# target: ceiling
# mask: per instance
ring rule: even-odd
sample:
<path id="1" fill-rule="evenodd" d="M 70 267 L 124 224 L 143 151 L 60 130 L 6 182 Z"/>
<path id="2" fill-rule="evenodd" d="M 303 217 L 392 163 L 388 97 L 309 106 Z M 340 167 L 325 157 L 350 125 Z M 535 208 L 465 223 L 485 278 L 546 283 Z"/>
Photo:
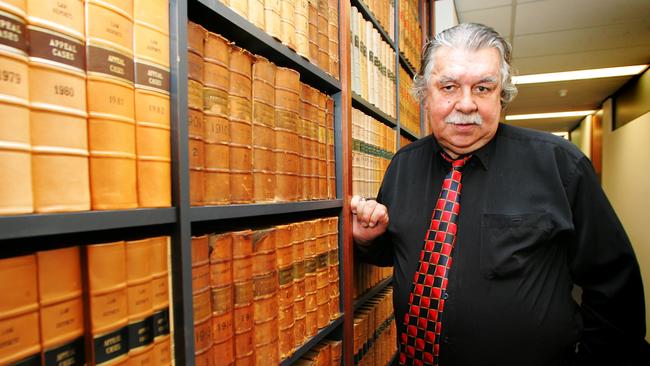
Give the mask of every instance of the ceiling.
<path id="1" fill-rule="evenodd" d="M 522 75 L 643 64 L 650 64 L 650 0 L 455 0 L 455 7 L 460 22 L 476 22 L 491 26 L 509 40 L 513 47 L 513 63 L 517 75 Z M 518 85 L 519 94 L 506 110 L 506 115 L 598 109 L 603 101 L 632 77 L 615 77 L 587 80 Z M 549 131 L 571 131 L 583 117 L 562 118 L 508 121 L 508 123 Z M 565 96 L 560 96 L 560 90 L 566 90 Z"/>

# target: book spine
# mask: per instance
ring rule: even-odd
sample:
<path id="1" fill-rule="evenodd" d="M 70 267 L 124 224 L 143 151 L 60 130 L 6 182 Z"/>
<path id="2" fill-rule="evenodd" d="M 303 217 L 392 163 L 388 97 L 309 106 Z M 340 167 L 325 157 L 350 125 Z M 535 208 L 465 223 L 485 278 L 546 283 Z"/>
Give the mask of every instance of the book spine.
<path id="1" fill-rule="evenodd" d="M 276 228 L 271 228 L 255 231 L 253 237 L 252 268 L 254 313 L 254 327 L 255 363 L 259 365 L 264 364 L 273 365 L 279 363 L 278 334 L 278 327 L 283 315 L 282 308 L 278 306 L 278 277 L 276 243 Z"/>
<path id="2" fill-rule="evenodd" d="M 29 101 L 28 47 L 24 3 L 23 7 L 6 9 L 0 4 L 0 46 L 0 68 L 5 76 L 0 81 L 0 115 L 12 118 L 12 124 L 7 123 L 0 126 L 0 169 L 7 176 L 0 181 L 0 215 L 29 213 L 33 212 L 31 160 L 31 140 L 30 136 Z"/>
<path id="3" fill-rule="evenodd" d="M 149 239 L 138 240 L 126 242 L 126 256 L 128 316 L 128 351 L 130 362 L 135 365 L 145 365 L 152 364 L 154 356 L 154 320 L 152 263 L 150 259 L 153 251 L 153 241 Z"/>
<path id="4" fill-rule="evenodd" d="M 124 240 L 110 243 L 88 245 L 84 247 L 84 258 L 83 277 L 87 289 L 85 302 L 87 306 L 86 326 L 90 331 L 86 333 L 87 343 L 87 364 L 100 364 L 106 362 L 122 362 L 128 359 L 128 310 L 126 272 L 126 253 Z"/>
<path id="5" fill-rule="evenodd" d="M 296 0 L 294 19 L 295 25 L 296 51 L 299 55 L 308 59 L 309 57 L 309 0 Z"/>
<path id="6" fill-rule="evenodd" d="M 219 355 L 221 363 L 225 365 L 229 365 L 235 363 L 233 316 L 233 239 L 232 233 L 226 233 L 222 234 L 209 234 L 210 260 L 210 278 L 212 298 L 212 324 L 213 344 L 212 348 L 215 355 Z"/>
<path id="7" fill-rule="evenodd" d="M 327 114 L 326 118 L 327 136 L 327 199 L 335 199 L 337 195 L 336 192 L 336 170 L 335 143 L 334 120 L 334 100 L 328 96 L 327 99 Z"/>
<path id="8" fill-rule="evenodd" d="M 192 237 L 192 284 L 194 324 L 195 360 L 198 364 L 202 358 L 207 357 L 206 352 L 212 348 L 213 341 L 212 334 L 212 309 L 210 285 L 210 276 L 208 235 Z"/>
<path id="9" fill-rule="evenodd" d="M 265 0 L 248 0 L 248 20 L 259 28 L 261 29 L 265 29 Z"/>
<path id="10" fill-rule="evenodd" d="M 331 217 L 327 219 L 328 223 L 328 232 L 327 236 L 328 246 L 328 271 L 329 293 L 330 300 L 329 304 L 330 320 L 334 320 L 340 316 L 340 288 L 339 263 L 338 217 Z"/>
<path id="11" fill-rule="evenodd" d="M 205 41 L 204 69 L 203 108 L 204 135 L 205 141 L 205 168 L 204 197 L 205 203 L 210 205 L 219 204 L 226 204 L 230 202 L 230 129 L 228 117 L 228 95 L 230 74 L 229 67 L 229 52 L 230 44 L 226 39 L 214 33 L 209 32 Z"/>
<path id="12" fill-rule="evenodd" d="M 203 64 L 204 42 L 207 32 L 204 28 L 197 24 L 188 21 L 188 107 L 189 161 L 190 199 L 190 205 L 203 205 L 205 202 L 204 198 L 205 162 L 204 119 L 203 116 Z"/>
<path id="13" fill-rule="evenodd" d="M 91 205 L 93 209 L 125 209 L 138 207 L 137 189 L 136 156 L 135 100 L 133 46 L 133 7 L 120 8 L 121 2 L 99 2 L 95 0 L 85 0 L 86 20 L 86 49 L 88 120 L 88 144 L 90 155 L 90 177 Z"/>
<path id="14" fill-rule="evenodd" d="M 253 198 L 252 149 L 252 73 L 253 55 L 239 47 L 232 45 L 230 51 L 229 67 L 230 71 L 229 95 L 228 100 L 231 144 L 230 149 L 230 175 L 231 203 L 251 203 Z"/>
<path id="15" fill-rule="evenodd" d="M 328 65 L 329 72 L 334 78 L 339 79 L 340 75 L 339 66 L 339 21 L 338 0 L 328 0 L 328 56 L 329 60 Z"/>
<path id="16" fill-rule="evenodd" d="M 320 91 L 311 87 L 306 95 L 309 103 L 308 110 L 308 132 L 310 141 L 309 156 L 310 171 L 309 182 L 311 194 L 310 199 L 319 199 L 319 151 L 320 147 L 319 134 L 319 124 L 318 120 L 319 116 L 319 99 Z"/>
<path id="17" fill-rule="evenodd" d="M 292 272 L 294 291 L 294 334 L 295 348 L 299 347 L 306 339 L 306 331 L 305 286 L 305 269 L 304 252 L 305 234 L 304 232 L 305 222 L 292 223 L 291 241 L 293 260 Z"/>
<path id="18" fill-rule="evenodd" d="M 318 47 L 318 0 L 308 0 L 308 20 L 309 26 L 308 30 L 309 52 L 308 58 L 313 64 L 318 65 L 319 56 Z"/>
<path id="19" fill-rule="evenodd" d="M 32 176 L 34 212 L 78 211 L 91 209 L 90 198 L 88 156 L 88 141 L 86 91 L 84 7 L 82 2 L 70 0 L 46 4 L 31 0 L 27 2 L 28 11 L 29 69 L 30 130 L 32 149 Z"/>
<path id="20" fill-rule="evenodd" d="M 328 19 L 329 11 L 328 0 L 318 0 L 317 4 L 318 20 L 318 32 L 317 36 L 318 56 L 318 60 L 317 65 L 326 72 L 329 73 L 329 23 Z"/>
<path id="21" fill-rule="evenodd" d="M 233 239 L 233 258 L 234 306 L 235 353 L 236 363 L 253 362 L 255 358 L 254 347 L 254 334 L 253 281 L 252 274 L 253 264 L 252 260 L 253 246 L 253 232 L 250 230 L 245 230 L 232 233 Z"/>
<path id="22" fill-rule="evenodd" d="M 38 267 L 38 281 L 39 293 L 42 354 L 44 365 L 51 365 L 60 362 L 71 365 L 85 365 L 84 332 L 84 313 L 83 309 L 81 263 L 79 246 L 62 249 L 36 252 Z"/>
<path id="23" fill-rule="evenodd" d="M 307 97 L 310 88 L 308 85 L 301 82 L 300 87 L 299 121 L 298 126 L 298 132 L 300 144 L 300 165 L 299 188 L 299 199 L 303 200 L 307 200 L 311 198 L 311 188 L 309 184 L 309 181 L 311 173 L 311 164 L 309 155 L 310 149 L 310 141 L 308 135 L 309 122 L 308 117 L 309 107 Z"/>
<path id="24" fill-rule="evenodd" d="M 169 0 L 133 0 L 134 28 L 135 100 L 137 193 L 139 207 L 169 207 L 171 203 L 171 149 L 170 126 L 170 77 L 169 44 Z"/>
<path id="25" fill-rule="evenodd" d="M 154 343 L 153 364 L 156 365 L 166 366 L 171 365 L 171 344 L 169 298 L 170 297 L 169 286 L 169 274 L 168 267 L 169 257 L 168 255 L 169 237 L 162 236 L 150 238 L 152 247 L 151 258 L 152 283 L 154 336 Z"/>
<path id="26" fill-rule="evenodd" d="M 317 323 L 318 329 L 322 329 L 330 323 L 330 318 L 329 263 L 328 225 L 328 222 L 326 218 L 321 218 L 316 220 L 316 243 L 317 258 L 316 281 L 316 287 Z"/>
<path id="27" fill-rule="evenodd" d="M 317 269 L 318 265 L 316 229 L 316 220 L 311 220 L 306 222 L 304 227 L 305 241 L 305 249 L 304 253 L 305 259 L 305 301 L 306 323 L 306 337 L 310 338 L 316 334 L 318 329 L 317 318 L 318 318 L 317 309 Z"/>
<path id="28" fill-rule="evenodd" d="M 280 40 L 282 35 L 281 20 L 281 0 L 264 0 L 264 14 L 265 20 L 264 29 L 270 36 Z"/>
<path id="29" fill-rule="evenodd" d="M 296 201 L 298 196 L 298 190 L 297 186 L 300 166 L 300 144 L 297 131 L 297 125 L 299 117 L 300 91 L 299 73 L 291 69 L 279 67 L 276 72 L 275 89 L 275 132 L 276 142 L 275 157 L 277 173 L 276 180 L 276 201 Z"/>
<path id="30" fill-rule="evenodd" d="M 227 4 L 230 8 L 243 17 L 243 18 L 248 19 L 249 9 L 248 0 L 229 0 Z"/>
<path id="31" fill-rule="evenodd" d="M 318 186 L 318 190 L 317 199 L 327 199 L 327 128 L 327 97 L 323 92 L 318 92 L 318 112 L 317 116 L 318 124 L 318 153 L 317 160 L 318 170 L 317 174 Z"/>
<path id="32" fill-rule="evenodd" d="M 296 0 L 282 0 L 281 3 L 280 22 L 281 20 L 281 36 L 280 38 L 283 44 L 284 44 L 291 49 L 294 50 L 296 49 L 296 33 L 295 22 L 294 20 L 295 16 Z"/>
<path id="33" fill-rule="evenodd" d="M 275 78 L 276 66 L 261 56 L 257 56 L 253 69 L 252 96 L 253 101 L 252 106 L 253 123 L 252 128 L 253 156 L 254 198 L 255 202 L 267 202 L 275 200 L 276 182 L 275 174 L 276 170 L 276 164 L 274 151 L 275 147 L 275 135 L 274 131 L 275 123 Z"/>
<path id="34" fill-rule="evenodd" d="M 0 364 L 11 364 L 15 362 L 30 362 L 39 366 L 41 359 L 41 345 L 39 333 L 39 312 L 37 274 L 37 262 L 35 254 L 11 258 L 0 259 L 0 291 L 3 295 L 3 299 L 0 303 Z"/>

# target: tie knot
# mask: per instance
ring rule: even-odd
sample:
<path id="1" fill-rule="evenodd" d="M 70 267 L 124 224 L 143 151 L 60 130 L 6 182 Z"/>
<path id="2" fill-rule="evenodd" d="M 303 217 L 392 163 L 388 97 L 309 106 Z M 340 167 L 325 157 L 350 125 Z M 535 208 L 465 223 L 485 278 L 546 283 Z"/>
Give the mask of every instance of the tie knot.
<path id="1" fill-rule="evenodd" d="M 450 157 L 444 152 L 441 153 L 441 154 L 443 158 L 447 161 L 452 164 L 452 168 L 455 170 L 458 170 L 464 166 L 466 162 L 470 159 L 472 155 L 468 155 L 454 159 Z"/>

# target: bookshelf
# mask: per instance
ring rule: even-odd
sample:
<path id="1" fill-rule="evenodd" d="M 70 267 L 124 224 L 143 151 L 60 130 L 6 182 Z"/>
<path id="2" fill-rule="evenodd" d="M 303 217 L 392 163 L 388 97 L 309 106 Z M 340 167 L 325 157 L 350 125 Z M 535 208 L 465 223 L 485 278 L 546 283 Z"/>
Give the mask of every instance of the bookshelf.
<path id="1" fill-rule="evenodd" d="M 351 191 L 351 108 L 357 108 L 412 140 L 420 137 L 400 126 L 397 100 L 396 117 L 392 117 L 350 90 L 350 6 L 356 6 L 396 53 L 395 66 L 403 65 L 413 76 L 413 71 L 400 53 L 396 41 L 399 31 L 389 35 L 365 4 L 358 0 L 339 0 L 339 15 L 340 80 L 335 78 L 238 14 L 219 0 L 169 0 L 170 74 L 171 193 L 172 199 L 171 207 L 110 210 L 0 216 L 0 259 L 28 252 L 78 245 L 108 242 L 112 240 L 133 240 L 160 235 L 170 236 L 171 277 L 173 322 L 174 361 L 180 365 L 194 365 L 194 334 L 193 329 L 191 236 L 196 233 L 246 227 L 251 224 L 260 226 L 266 223 L 287 223 L 305 217 L 339 216 L 340 316 L 324 328 L 280 364 L 286 366 L 293 364 L 320 341 L 326 338 L 343 339 L 344 355 L 342 364 L 352 365 L 352 353 L 344 348 L 352 338 L 351 314 L 369 298 L 390 284 L 390 278 L 383 281 L 360 299 L 355 300 L 345 294 L 351 293 L 352 254 L 351 227 L 348 198 Z M 301 81 L 334 98 L 334 137 L 336 172 L 336 198 L 298 202 L 238 204 L 219 206 L 190 206 L 188 135 L 188 86 L 187 23 L 188 19 L 220 34 L 248 51 L 262 56 L 279 66 L 290 68 L 299 72 Z M 395 20 L 399 15 L 396 0 Z"/>

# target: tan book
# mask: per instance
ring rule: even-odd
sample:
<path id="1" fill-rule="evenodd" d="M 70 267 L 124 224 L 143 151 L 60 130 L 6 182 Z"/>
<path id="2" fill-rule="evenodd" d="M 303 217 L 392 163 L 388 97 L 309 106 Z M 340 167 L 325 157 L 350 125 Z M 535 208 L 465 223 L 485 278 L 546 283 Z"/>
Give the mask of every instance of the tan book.
<path id="1" fill-rule="evenodd" d="M 317 175 L 318 179 L 318 191 L 317 198 L 322 199 L 327 198 L 327 141 L 326 113 L 327 107 L 326 103 L 327 101 L 327 97 L 324 93 L 318 92 L 318 112 L 317 116 L 318 126 L 318 155 L 317 159 L 318 171 Z"/>
<path id="2" fill-rule="evenodd" d="M 0 215 L 29 213 L 33 211 L 31 160 L 31 150 L 29 116 L 29 104 L 28 49 L 25 15 L 25 3 L 21 1 L 15 9 L 9 3 L 0 6 L 0 22 L 6 25 L 1 28 L 7 34 L 0 38 L 0 68 L 7 75 L 0 80 L 0 115 L 11 118 L 12 123 L 5 123 L 0 126 L 0 171 L 6 172 L 0 178 Z M 6 9 L 14 12 L 6 12 Z"/>
<path id="3" fill-rule="evenodd" d="M 89 364 L 100 364 L 106 362 L 122 362 L 128 359 L 128 313 L 126 259 L 125 241 L 119 241 L 110 243 L 88 245 L 84 247 L 84 281 L 87 281 L 87 290 L 85 302 L 88 307 L 87 327 L 89 331 L 86 336 L 87 340 L 86 355 Z"/>
<path id="4" fill-rule="evenodd" d="M 318 29 L 317 39 L 318 53 L 318 60 L 317 65 L 326 72 L 329 72 L 329 24 L 328 20 L 329 10 L 328 0 L 318 0 L 317 5 L 318 19 L 317 23 Z"/>
<path id="5" fill-rule="evenodd" d="M 294 339 L 295 343 L 294 347 L 300 346 L 305 340 L 305 319 L 306 315 L 305 300 L 305 263 L 304 259 L 305 229 L 305 222 L 291 223 L 292 229 L 291 242 L 292 240 L 293 265 L 294 297 Z"/>
<path id="6" fill-rule="evenodd" d="M 230 232 L 222 234 L 209 234 L 210 260 L 210 276 L 212 299 L 212 324 L 213 348 L 215 355 L 219 355 L 222 364 L 227 365 L 234 363 L 235 359 L 234 357 L 233 296 L 233 238 Z"/>
<path id="7" fill-rule="evenodd" d="M 250 362 L 254 361 L 254 330 L 253 281 L 252 274 L 253 264 L 252 260 L 253 246 L 253 232 L 250 230 L 232 232 L 233 242 L 233 271 L 234 293 L 234 312 L 235 348 L 235 356 L 237 364 Z"/>
<path id="8" fill-rule="evenodd" d="M 319 162 L 318 158 L 319 150 L 319 125 L 318 121 L 319 109 L 318 105 L 320 92 L 316 89 L 310 87 L 307 92 L 308 108 L 307 114 L 308 120 L 308 124 L 306 130 L 310 140 L 308 153 L 309 159 L 310 170 L 309 181 L 311 195 L 310 199 L 319 199 Z"/>
<path id="9" fill-rule="evenodd" d="M 248 20 L 259 28 L 265 30 L 265 0 L 248 0 Z"/>
<path id="10" fill-rule="evenodd" d="M 0 364 L 12 364 L 21 361 L 30 361 L 34 364 L 40 364 L 40 358 L 41 344 L 39 334 L 39 311 L 37 277 L 37 263 L 35 254 L 17 257 L 0 259 L 0 290 L 3 295 L 3 299 L 0 303 Z"/>
<path id="11" fill-rule="evenodd" d="M 169 11 L 168 0 L 133 0 L 134 28 L 135 96 L 137 190 L 139 207 L 169 207 L 171 203 L 171 150 L 170 127 L 170 78 L 169 45 Z M 160 9 L 156 11 L 149 11 L 149 9 Z"/>
<path id="12" fill-rule="evenodd" d="M 249 6 L 248 4 L 249 0 L 229 0 L 227 5 L 233 10 L 243 17 L 243 18 L 248 19 L 249 11 Z"/>
<path id="13" fill-rule="evenodd" d="M 192 237 L 192 286 L 194 318 L 195 358 L 200 358 L 200 355 L 212 347 L 213 342 L 212 335 L 212 310 L 210 284 L 209 249 L 207 234 L 200 236 Z"/>
<path id="14" fill-rule="evenodd" d="M 188 131 L 189 139 L 188 143 L 190 190 L 190 205 L 204 205 L 204 173 L 205 167 L 204 118 L 203 111 L 190 108 L 188 111 Z"/>
<path id="15" fill-rule="evenodd" d="M 327 199 L 336 199 L 336 169 L 335 144 L 334 121 L 334 101 L 330 96 L 327 99 L 326 113 L 327 143 L 327 147 L 326 151 L 327 155 Z"/>
<path id="16" fill-rule="evenodd" d="M 169 257 L 168 253 L 169 237 L 163 236 L 151 238 L 152 253 L 151 258 L 152 283 L 154 330 L 154 343 L 153 364 L 164 366 L 171 365 L 171 345 L 169 305 L 169 278 L 168 265 Z"/>
<path id="17" fill-rule="evenodd" d="M 257 56 L 253 69 L 252 94 L 252 130 L 254 197 L 254 202 L 268 202 L 275 200 L 276 190 L 276 165 L 274 149 L 276 145 L 274 128 L 275 124 L 275 80 L 276 66 L 261 56 Z"/>
<path id="18" fill-rule="evenodd" d="M 128 322 L 129 363 L 136 365 L 145 365 L 153 363 L 154 351 L 154 323 L 152 263 L 150 259 L 153 251 L 153 241 L 149 239 L 126 241 L 126 243 Z"/>
<path id="19" fill-rule="evenodd" d="M 318 0 L 308 0 L 308 17 L 309 27 L 308 31 L 309 53 L 309 59 L 314 65 L 319 65 L 318 38 Z"/>
<path id="20" fill-rule="evenodd" d="M 79 246 L 55 250 L 43 251 L 36 253 L 38 265 L 38 282 L 39 294 L 42 355 L 45 365 L 63 363 L 73 365 L 85 365 L 84 352 L 84 308 L 82 296 L 82 282 L 80 253 Z"/>
<path id="21" fill-rule="evenodd" d="M 57 3 L 47 3 L 37 0 L 28 0 L 27 4 L 28 36 L 30 43 L 29 72 L 30 128 L 32 148 L 32 180 L 34 207 L 35 212 L 77 211 L 90 209 L 89 173 L 88 168 L 88 133 L 86 121 L 86 91 L 84 9 L 83 2 L 76 0 L 68 0 Z"/>
<path id="22" fill-rule="evenodd" d="M 281 19 L 281 0 L 264 0 L 264 16 L 265 20 L 264 29 L 270 36 L 280 40 L 282 32 Z"/>
<path id="23" fill-rule="evenodd" d="M 294 18 L 296 45 L 296 52 L 301 56 L 309 59 L 309 4 L 308 0 L 296 0 Z"/>
<path id="24" fill-rule="evenodd" d="M 252 148 L 252 72 L 253 56 L 250 52 L 233 45 L 230 50 L 229 68 L 230 72 L 229 95 L 228 99 L 230 128 L 230 175 L 231 203 L 250 203 L 253 199 Z"/>
<path id="25" fill-rule="evenodd" d="M 296 49 L 296 37 L 295 20 L 294 22 L 295 14 L 296 0 L 281 0 L 281 10 L 280 14 L 281 26 L 281 41 L 291 49 L 294 50 Z"/>
<path id="26" fill-rule="evenodd" d="M 274 365 L 278 363 L 278 329 L 278 279 L 276 245 L 276 228 L 270 228 L 255 231 L 252 236 L 252 269 L 254 310 L 253 314 L 254 324 L 254 340 L 256 364 Z"/>
<path id="27" fill-rule="evenodd" d="M 310 199 L 309 178 L 309 171 L 310 167 L 309 163 L 309 159 L 307 155 L 309 150 L 309 143 L 307 137 L 306 130 L 308 125 L 307 118 L 308 106 L 306 98 L 306 90 L 309 86 L 301 82 L 300 85 L 299 116 L 297 127 L 297 131 L 299 140 L 299 166 L 298 189 L 298 200 L 306 200 Z"/>
<path id="28" fill-rule="evenodd" d="M 300 90 L 299 72 L 286 68 L 277 68 L 275 84 L 275 132 L 276 142 L 275 157 L 277 173 L 276 182 L 276 199 L 280 201 L 296 201 L 298 194 L 298 180 L 300 165 L 300 143 L 298 137 L 297 125 L 299 118 Z"/>
<path id="29" fill-rule="evenodd" d="M 338 0 L 328 0 L 328 50 L 329 64 L 328 62 L 329 73 L 337 79 L 338 79 L 340 74 L 339 69 L 339 30 L 338 26 L 339 22 L 338 4 Z"/>
<path id="30" fill-rule="evenodd" d="M 340 340 L 326 340 L 322 341 L 330 346 L 331 360 L 330 366 L 339 366 L 341 365 L 342 351 L 342 341 Z"/>

